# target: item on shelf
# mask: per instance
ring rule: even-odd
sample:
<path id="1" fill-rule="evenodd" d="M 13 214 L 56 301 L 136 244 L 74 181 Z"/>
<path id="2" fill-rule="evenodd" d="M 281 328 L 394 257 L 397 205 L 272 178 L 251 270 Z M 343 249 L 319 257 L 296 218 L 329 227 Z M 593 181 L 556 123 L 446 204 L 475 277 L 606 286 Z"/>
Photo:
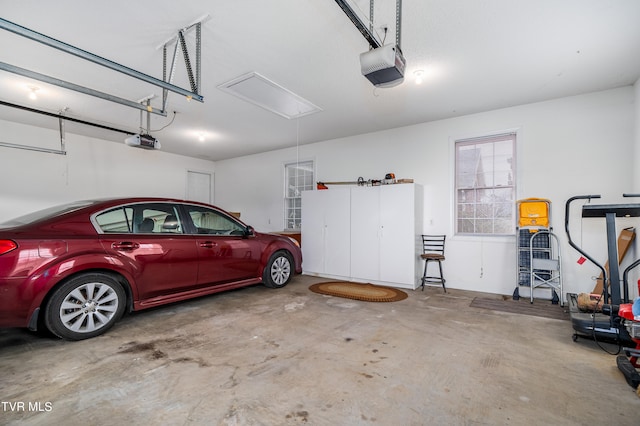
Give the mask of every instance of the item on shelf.
<path id="1" fill-rule="evenodd" d="M 320 190 L 328 189 L 328 185 L 346 185 L 369 186 L 379 186 L 383 184 L 410 183 L 414 183 L 414 179 L 396 179 L 395 174 L 393 173 L 387 173 L 384 179 L 380 180 L 374 179 L 370 179 L 366 180 L 362 177 L 358 177 L 356 181 L 317 181 L 317 189 Z"/>
<path id="2" fill-rule="evenodd" d="M 317 182 L 317 189 L 328 189 L 328 185 L 347 185 L 368 186 L 379 186 L 382 181 L 380 180 L 372 180 L 370 179 L 366 181 L 360 176 L 357 181 L 344 181 L 322 182 Z"/>
<path id="3" fill-rule="evenodd" d="M 395 184 L 396 182 L 395 174 L 393 173 L 388 173 L 385 175 L 384 184 Z"/>
<path id="4" fill-rule="evenodd" d="M 355 185 L 359 183 L 356 181 L 334 181 L 332 182 L 317 182 L 317 186 L 324 186 L 326 187 L 324 188 L 320 188 L 323 189 L 329 189 L 325 186 L 328 185 Z"/>

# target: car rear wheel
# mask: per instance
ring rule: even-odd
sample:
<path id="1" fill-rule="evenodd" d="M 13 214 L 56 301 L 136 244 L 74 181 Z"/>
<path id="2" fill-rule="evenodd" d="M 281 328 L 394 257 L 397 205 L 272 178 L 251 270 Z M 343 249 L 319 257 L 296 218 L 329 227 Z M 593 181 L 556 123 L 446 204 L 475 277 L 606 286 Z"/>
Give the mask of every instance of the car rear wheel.
<path id="1" fill-rule="evenodd" d="M 123 288 L 112 276 L 102 273 L 90 273 L 75 277 L 65 283 L 54 292 L 46 307 L 45 318 L 45 324 L 50 331 L 57 336 L 67 340 L 80 340 L 95 337 L 107 331 L 122 315 L 125 309 L 126 296 Z"/>
<path id="2" fill-rule="evenodd" d="M 263 282 L 267 287 L 276 288 L 284 287 L 291 280 L 293 268 L 292 269 L 293 262 L 290 254 L 285 251 L 276 251 L 270 258 L 263 273 Z"/>

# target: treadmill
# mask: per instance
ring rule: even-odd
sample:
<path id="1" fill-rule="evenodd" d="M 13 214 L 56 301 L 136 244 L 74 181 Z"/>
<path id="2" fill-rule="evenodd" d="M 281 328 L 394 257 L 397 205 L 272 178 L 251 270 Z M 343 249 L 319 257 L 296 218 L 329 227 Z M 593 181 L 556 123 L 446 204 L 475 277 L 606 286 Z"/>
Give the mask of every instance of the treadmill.
<path id="1" fill-rule="evenodd" d="M 579 336 L 590 338 L 599 341 L 606 341 L 621 344 L 634 344 L 626 329 L 621 326 L 621 319 L 618 315 L 618 307 L 623 303 L 630 303 L 627 278 L 629 271 L 640 264 L 640 260 L 635 261 L 624 272 L 623 292 L 621 292 L 617 244 L 616 217 L 640 217 L 640 204 L 636 203 L 610 204 L 583 204 L 582 209 L 582 218 L 605 218 L 609 272 L 598 262 L 581 248 L 572 240 L 569 228 L 570 208 L 571 203 L 577 200 L 590 200 L 601 198 L 601 195 L 581 195 L 569 198 L 566 203 L 565 216 L 565 230 L 567 234 L 569 244 L 585 258 L 601 270 L 603 278 L 603 295 L 604 301 L 603 312 L 584 312 L 579 309 L 577 301 L 578 295 L 574 293 L 568 293 L 567 298 L 570 309 L 570 315 L 574 331 L 573 340 L 577 340 Z M 640 197 L 638 194 L 623 194 L 624 197 Z"/>

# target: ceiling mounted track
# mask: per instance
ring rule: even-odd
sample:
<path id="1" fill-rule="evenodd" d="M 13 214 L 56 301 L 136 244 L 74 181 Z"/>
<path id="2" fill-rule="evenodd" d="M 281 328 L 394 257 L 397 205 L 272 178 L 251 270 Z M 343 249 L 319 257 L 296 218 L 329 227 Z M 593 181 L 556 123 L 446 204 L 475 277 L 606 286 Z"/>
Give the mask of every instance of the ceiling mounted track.
<path id="1" fill-rule="evenodd" d="M 168 91 L 176 93 L 203 103 L 204 99 L 198 92 L 199 82 L 196 88 L 192 82 L 192 91 L 179 87 L 168 82 L 148 75 L 79 48 L 1 18 L 0 19 L 0 28 L 67 53 L 132 77 Z M 140 107 L 131 105 L 131 101 L 105 94 L 80 86 L 27 70 L 6 64 L 0 63 L 2 69 L 23 75 L 31 78 L 35 78 L 56 85 L 81 92 L 88 95 L 95 96 L 128 106 L 138 108 Z M 154 113 L 167 116 L 163 106 L 162 110 L 154 109 Z M 198 47 L 198 68 L 200 60 Z M 193 81 L 192 74 L 189 81 Z M 199 78 L 199 69 L 197 73 Z"/>
<path id="2" fill-rule="evenodd" d="M 115 132 L 123 133 L 129 135 L 134 135 L 133 132 L 79 119 L 65 116 L 66 108 L 60 111 L 56 114 L 51 112 L 44 111 L 21 105 L 11 103 L 0 100 L 0 106 L 5 106 L 43 115 L 58 118 L 60 137 L 61 149 L 59 150 L 26 145 L 16 144 L 4 142 L 0 142 L 0 147 L 4 147 L 42 152 L 55 154 L 66 155 L 65 144 L 65 135 L 64 122 L 69 121 L 98 128 Z"/>
<path id="3" fill-rule="evenodd" d="M 115 132 L 122 133 L 128 135 L 134 135 L 135 133 L 131 131 L 117 128 L 89 121 L 76 118 L 70 117 L 64 115 L 64 110 L 60 111 L 58 114 L 29 107 L 12 103 L 7 102 L 0 100 L 0 106 L 5 106 L 21 110 L 61 119 L 68 121 L 98 128 Z"/>
<path id="4" fill-rule="evenodd" d="M 346 0 L 335 0 L 336 2 L 347 16 L 352 22 L 367 41 L 372 49 L 380 48 L 383 44 L 379 42 L 374 35 L 374 30 L 373 26 L 374 18 L 374 0 L 370 0 L 370 5 L 369 28 L 366 27 L 351 7 Z M 401 26 L 402 4 L 402 0 L 396 0 L 396 46 L 400 47 L 401 39 Z"/>
<path id="5" fill-rule="evenodd" d="M 373 33 L 372 22 L 373 22 L 372 15 L 370 19 L 370 24 L 371 30 L 364 25 L 362 21 L 361 21 L 348 3 L 344 0 L 335 0 L 336 2 L 364 37 L 367 41 L 372 49 L 374 49 L 382 46 L 380 42 L 376 39 Z M 373 0 L 371 0 L 370 7 L 373 10 Z"/>
<path id="6" fill-rule="evenodd" d="M 5 63 L 0 61 L 0 70 L 11 72 L 22 76 L 75 91 L 134 108 L 160 115 L 167 116 L 166 111 L 155 108 L 150 108 L 145 104 L 139 103 L 122 98 L 72 83 L 39 73 Z"/>

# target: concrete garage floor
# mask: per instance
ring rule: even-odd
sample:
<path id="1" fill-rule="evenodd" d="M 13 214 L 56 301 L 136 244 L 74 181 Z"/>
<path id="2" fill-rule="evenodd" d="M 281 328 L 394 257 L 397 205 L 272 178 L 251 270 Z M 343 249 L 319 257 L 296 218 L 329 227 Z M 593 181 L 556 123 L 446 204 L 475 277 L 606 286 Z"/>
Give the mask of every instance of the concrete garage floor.
<path id="1" fill-rule="evenodd" d="M 324 280 L 300 275 L 285 289 L 275 290 L 256 286 L 127 316 L 104 336 L 82 342 L 66 342 L 18 330 L 0 330 L 0 424 L 64 425 L 140 424 L 155 425 L 522 425 L 640 425 L 640 400 L 616 368 L 615 356 L 607 355 L 588 339 L 573 342 L 570 322 L 468 307 L 476 293 L 452 290 L 446 295 L 438 288 L 409 292 L 409 298 L 395 303 L 368 303 L 310 293 L 307 286 Z"/>

